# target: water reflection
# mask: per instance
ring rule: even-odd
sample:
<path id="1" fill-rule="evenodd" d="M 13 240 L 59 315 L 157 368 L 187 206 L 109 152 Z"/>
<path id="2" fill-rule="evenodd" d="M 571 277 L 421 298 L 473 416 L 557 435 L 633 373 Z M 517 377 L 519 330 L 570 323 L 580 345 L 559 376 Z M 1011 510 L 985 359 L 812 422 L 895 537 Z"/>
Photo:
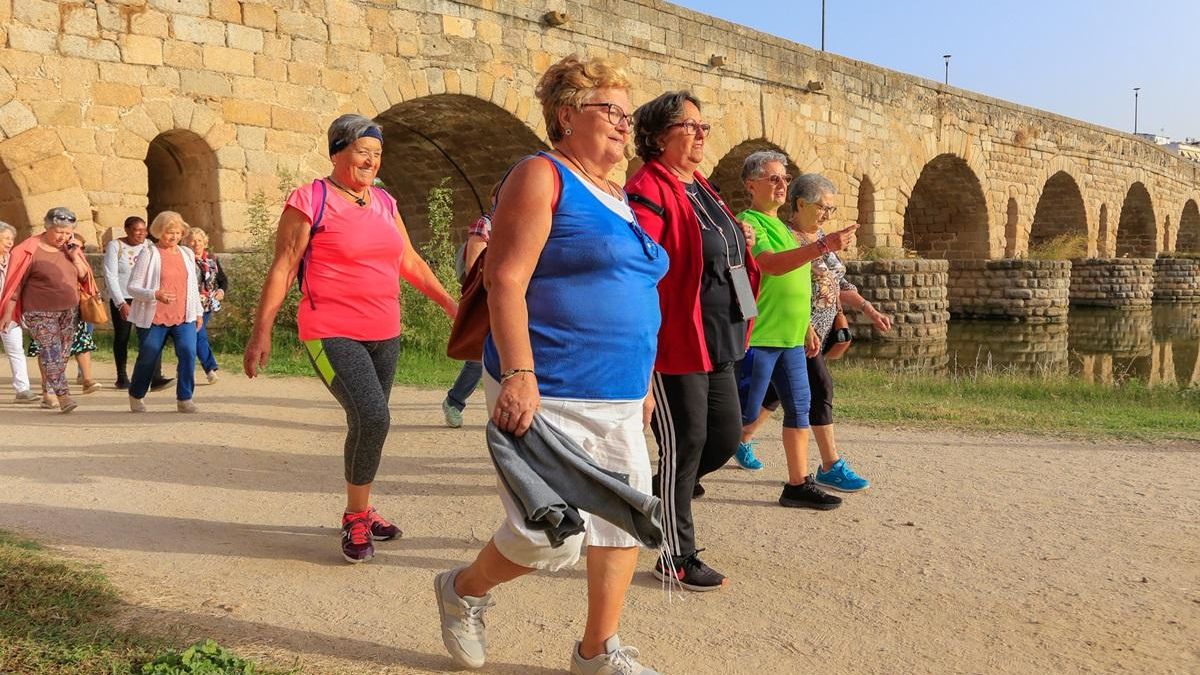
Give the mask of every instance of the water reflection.
<path id="1" fill-rule="evenodd" d="M 987 371 L 1053 375 L 1069 373 L 1095 383 L 1115 383 L 1132 377 L 1149 384 L 1200 387 L 1200 305 L 1179 305 L 1129 311 L 1101 309 L 1072 309 L 1067 323 L 1037 325 L 988 321 L 951 321 L 946 339 L 920 342 L 856 342 L 846 360 L 901 372 L 945 374 Z"/>

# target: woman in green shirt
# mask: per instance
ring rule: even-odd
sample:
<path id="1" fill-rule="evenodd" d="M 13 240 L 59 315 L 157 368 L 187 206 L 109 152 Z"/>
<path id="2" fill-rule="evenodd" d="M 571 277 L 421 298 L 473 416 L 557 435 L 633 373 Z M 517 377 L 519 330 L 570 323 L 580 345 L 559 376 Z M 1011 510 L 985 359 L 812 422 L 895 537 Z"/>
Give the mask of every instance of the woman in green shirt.
<path id="1" fill-rule="evenodd" d="M 817 353 L 820 347 L 809 331 L 812 286 L 809 263 L 825 253 L 844 249 L 857 228 L 857 224 L 821 238 L 808 246 L 800 246 L 786 225 L 778 216 L 778 210 L 787 200 L 794 212 L 798 196 L 786 173 L 787 157 L 778 152 L 761 151 L 750 155 L 743 164 L 742 177 L 752 198 L 751 208 L 739 214 L 738 218 L 754 227 L 756 241 L 752 252 L 763 273 L 758 299 L 759 314 L 750 337 L 753 356 L 748 355 L 750 378 L 746 399 L 743 403 L 743 426 L 749 426 L 755 421 L 769 385 L 773 384 L 783 404 L 785 413 L 783 439 L 788 468 L 788 480 L 779 499 L 781 506 L 828 510 L 840 505 L 841 499 L 820 490 L 807 470 L 810 395 L 806 363 L 806 355 Z M 819 204 L 820 208 L 832 210 L 832 204 Z"/>

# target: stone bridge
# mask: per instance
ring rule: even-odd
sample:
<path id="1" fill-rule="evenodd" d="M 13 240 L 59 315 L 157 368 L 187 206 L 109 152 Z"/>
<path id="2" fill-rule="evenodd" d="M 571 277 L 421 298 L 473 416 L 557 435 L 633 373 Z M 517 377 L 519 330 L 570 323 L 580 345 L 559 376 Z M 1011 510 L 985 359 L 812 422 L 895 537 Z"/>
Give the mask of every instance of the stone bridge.
<path id="1" fill-rule="evenodd" d="M 927 258 L 958 260 L 1016 258 L 1060 234 L 1086 235 L 1089 258 L 1147 258 L 1200 249 L 1200 167 L 1127 134 L 826 53 L 655 0 L 240 0 L 0 0 L 0 217 L 28 232 L 48 207 L 65 203 L 79 213 L 92 240 L 130 215 L 172 208 L 211 233 L 216 249 L 234 250 L 245 242 L 247 200 L 260 190 L 275 199 L 281 170 L 306 180 L 328 171 L 322 132 L 334 115 L 353 110 L 381 121 L 387 140 L 382 175 L 418 240 L 426 230 L 423 202 L 429 188 L 446 178 L 455 192 L 458 226 L 478 216 L 493 183 L 511 161 L 545 145 L 545 124 L 532 92 L 538 76 L 550 63 L 572 52 L 609 57 L 631 74 L 635 104 L 669 89 L 690 88 L 704 103 L 704 116 L 713 124 L 705 167 L 736 209 L 747 202 L 736 176 L 743 158 L 757 148 L 776 148 L 788 153 L 796 171 L 821 171 L 840 187 L 838 220 L 861 222 L 859 246 L 889 258 L 905 248 Z"/>

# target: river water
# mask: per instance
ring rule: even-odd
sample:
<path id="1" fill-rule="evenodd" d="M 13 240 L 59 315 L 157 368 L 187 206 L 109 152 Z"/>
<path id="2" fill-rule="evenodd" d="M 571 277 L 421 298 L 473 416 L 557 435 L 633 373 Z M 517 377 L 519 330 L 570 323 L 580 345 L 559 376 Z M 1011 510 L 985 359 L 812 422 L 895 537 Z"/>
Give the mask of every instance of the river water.
<path id="1" fill-rule="evenodd" d="M 949 375 L 991 372 L 1050 375 L 1067 374 L 1097 383 L 1121 382 L 1133 378 L 1148 384 L 1200 387 L 1200 305 L 1178 305 L 1139 310 L 1072 309 L 1067 323 L 1035 325 L 1014 322 L 951 320 L 945 340 L 901 343 L 856 341 L 846 356 L 846 361 L 896 371 Z"/>

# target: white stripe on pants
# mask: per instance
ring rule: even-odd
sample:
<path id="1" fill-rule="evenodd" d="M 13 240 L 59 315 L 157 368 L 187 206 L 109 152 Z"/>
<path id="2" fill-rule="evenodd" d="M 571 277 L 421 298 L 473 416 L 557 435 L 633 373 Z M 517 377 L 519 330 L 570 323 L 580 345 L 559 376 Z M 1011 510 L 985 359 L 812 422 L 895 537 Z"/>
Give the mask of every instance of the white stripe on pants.
<path id="1" fill-rule="evenodd" d="M 12 386 L 17 393 L 28 391 L 30 386 L 26 359 L 23 346 L 23 334 L 19 325 L 14 325 L 8 330 L 0 332 L 4 349 L 8 357 L 13 377 Z"/>

